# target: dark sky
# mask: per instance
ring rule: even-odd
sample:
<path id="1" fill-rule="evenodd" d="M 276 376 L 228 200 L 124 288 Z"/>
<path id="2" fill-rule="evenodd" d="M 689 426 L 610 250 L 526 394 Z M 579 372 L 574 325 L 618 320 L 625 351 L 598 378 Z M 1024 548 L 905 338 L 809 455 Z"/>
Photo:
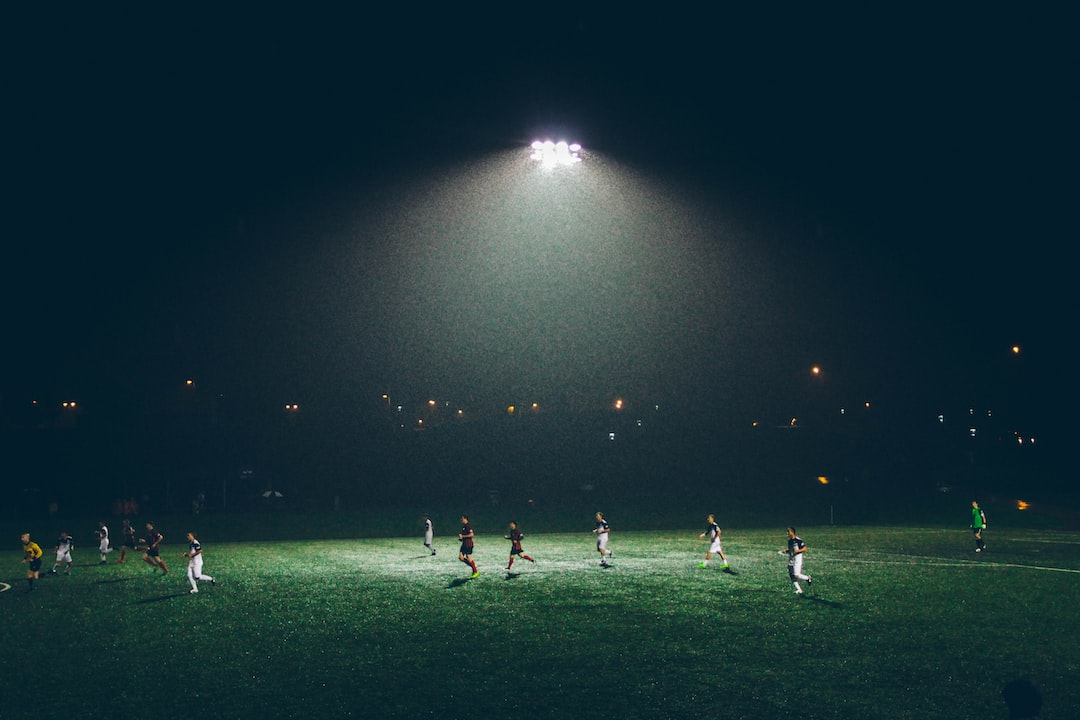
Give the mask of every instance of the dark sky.
<path id="1" fill-rule="evenodd" d="M 63 397 L 114 386 L 133 392 L 183 375 L 279 397 L 378 391 L 477 399 L 628 394 L 651 398 L 704 392 L 749 412 L 783 411 L 812 363 L 823 364 L 837 398 L 881 397 L 897 402 L 967 402 L 1016 372 L 1003 367 L 1011 344 L 1023 345 L 1027 374 L 1013 392 L 1039 398 L 1073 394 L 1057 371 L 1064 341 L 1075 191 L 1076 55 L 1066 19 L 1051 8 L 965 9 L 690 11 L 508 10 L 495 14 L 460 8 L 396 13 L 248 11 L 34 14 L 9 24 L 5 52 L 5 394 Z M 595 155 L 576 169 L 594 173 L 570 192 L 506 174 L 511 155 L 537 136 L 576 138 Z"/>

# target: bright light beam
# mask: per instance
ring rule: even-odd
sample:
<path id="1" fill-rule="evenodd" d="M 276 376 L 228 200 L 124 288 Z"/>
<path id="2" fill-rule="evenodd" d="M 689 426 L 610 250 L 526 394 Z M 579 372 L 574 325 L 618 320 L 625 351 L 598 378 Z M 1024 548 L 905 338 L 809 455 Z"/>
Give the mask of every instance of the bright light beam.
<path id="1" fill-rule="evenodd" d="M 566 165 L 571 165 L 581 162 L 580 152 L 582 148 L 579 143 L 568 143 L 564 141 L 554 142 L 550 140 L 543 141 L 537 140 L 530 144 L 533 152 L 530 158 L 540 163 L 542 167 L 547 168 Z"/>

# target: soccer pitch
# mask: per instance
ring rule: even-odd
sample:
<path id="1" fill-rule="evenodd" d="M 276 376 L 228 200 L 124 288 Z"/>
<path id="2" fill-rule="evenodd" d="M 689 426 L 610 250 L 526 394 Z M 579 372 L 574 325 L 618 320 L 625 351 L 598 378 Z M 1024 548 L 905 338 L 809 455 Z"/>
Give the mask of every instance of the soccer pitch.
<path id="1" fill-rule="evenodd" d="M 1033 678 L 1044 692 L 1046 717 L 1070 717 L 1080 705 L 1077 596 L 1080 588 L 1080 536 L 1066 532 L 1003 529 L 988 533 L 989 551 L 977 556 L 967 531 L 886 527 L 799 527 L 808 547 L 805 569 L 815 580 L 805 596 L 796 596 L 787 577 L 784 529 L 723 530 L 732 572 L 696 566 L 708 547 L 695 530 L 621 533 L 615 525 L 612 568 L 600 568 L 592 533 L 530 534 L 527 526 L 524 548 L 537 562 L 518 561 L 506 572 L 509 544 L 498 535 L 478 532 L 475 557 L 482 574 L 471 581 L 452 537 L 436 537 L 437 556 L 430 556 L 418 538 L 218 544 L 204 536 L 206 571 L 218 581 L 190 595 L 177 532 L 162 550 L 171 572 L 163 578 L 136 556 L 123 565 L 98 565 L 95 548 L 80 547 L 72 575 L 45 576 L 54 556 L 46 546 L 42 577 L 28 594 L 18 553 L 5 553 L 1 590 L 3 718 L 81 718 L 119 716 L 254 718 L 349 717 L 408 718 L 571 718 L 597 715 L 625 718 L 992 718 L 1006 715 L 999 691 L 1019 675 Z"/>

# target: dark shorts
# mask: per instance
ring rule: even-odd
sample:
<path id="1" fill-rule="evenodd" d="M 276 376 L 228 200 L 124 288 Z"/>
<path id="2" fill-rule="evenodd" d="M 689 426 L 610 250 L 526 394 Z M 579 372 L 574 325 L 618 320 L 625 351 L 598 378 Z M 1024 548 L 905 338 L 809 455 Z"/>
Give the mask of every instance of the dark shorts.
<path id="1" fill-rule="evenodd" d="M 463 542 L 460 547 L 459 552 L 463 555 L 471 555 L 473 552 L 473 545 Z"/>
<path id="2" fill-rule="evenodd" d="M 133 549 L 136 547 L 136 541 L 132 538 L 125 538 L 123 542 L 123 547 Z"/>
<path id="3" fill-rule="evenodd" d="M 39 571 L 42 565 L 42 558 L 37 558 L 35 559 L 31 559 L 28 564 L 30 571 L 35 572 Z"/>
<path id="4" fill-rule="evenodd" d="M 523 553 L 523 549 L 519 546 L 515 547 L 513 547 L 510 551 L 510 555 L 520 555 Z"/>
<path id="5" fill-rule="evenodd" d="M 155 558 L 159 556 L 159 548 L 150 547 L 144 552 L 147 556 Z"/>

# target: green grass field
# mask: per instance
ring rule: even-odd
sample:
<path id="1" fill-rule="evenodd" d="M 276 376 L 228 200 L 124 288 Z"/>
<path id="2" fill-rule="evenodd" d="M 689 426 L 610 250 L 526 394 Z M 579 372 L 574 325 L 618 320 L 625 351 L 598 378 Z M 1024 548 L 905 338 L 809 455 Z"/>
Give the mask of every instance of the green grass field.
<path id="1" fill-rule="evenodd" d="M 172 572 L 162 578 L 136 558 L 99 567 L 95 547 L 80 546 L 72 575 L 44 576 L 28 594 L 19 552 L 4 552 L 0 603 L 3 668 L 0 718 L 202 717 L 241 718 L 573 718 L 593 715 L 618 718 L 1005 718 L 1000 689 L 1013 677 L 1030 676 L 1044 689 L 1046 718 L 1074 717 L 1080 705 L 1080 649 L 1074 636 L 1080 617 L 1080 535 L 1052 530 L 991 529 L 988 552 L 976 556 L 967 530 L 883 527 L 800 527 L 810 549 L 805 564 L 815 583 L 805 597 L 795 596 L 786 575 L 784 530 L 725 528 L 725 547 L 734 573 L 696 567 L 706 548 L 696 529 L 621 533 L 613 522 L 614 568 L 599 568 L 591 533 L 526 534 L 525 548 L 538 562 L 516 561 L 513 575 L 505 571 L 509 543 L 494 534 L 479 534 L 475 556 L 482 574 L 473 581 L 456 557 L 456 540 L 436 537 L 437 557 L 427 556 L 419 537 L 221 544 L 204 535 L 206 568 L 218 583 L 190 596 L 178 530 L 163 551 Z M 49 537 L 43 571 L 53 565 Z"/>

